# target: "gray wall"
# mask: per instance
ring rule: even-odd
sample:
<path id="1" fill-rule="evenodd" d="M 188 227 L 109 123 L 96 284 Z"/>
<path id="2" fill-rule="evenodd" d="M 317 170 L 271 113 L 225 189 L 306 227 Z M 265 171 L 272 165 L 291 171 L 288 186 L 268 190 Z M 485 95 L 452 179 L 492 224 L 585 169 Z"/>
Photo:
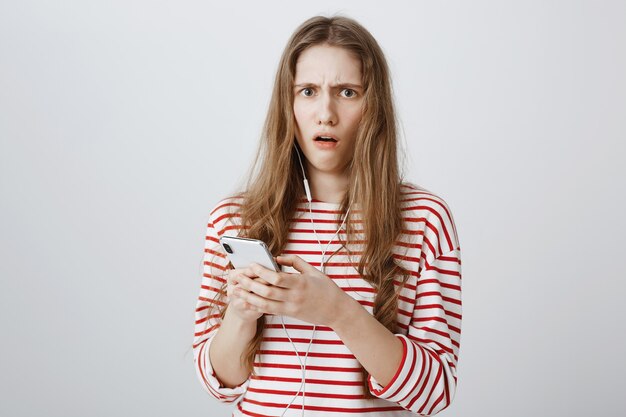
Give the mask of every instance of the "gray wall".
<path id="1" fill-rule="evenodd" d="M 624 279 L 626 92 L 626 4 L 621 1 L 471 1 L 391 2 L 385 8 L 373 1 L 262 2 L 21 0 L 0 2 L 0 271 L 1 277 L 0 414 L 9 416 L 228 415 L 230 409 L 203 393 L 194 373 L 190 349 L 207 211 L 242 181 L 232 169 L 249 166 L 265 114 L 277 61 L 287 38 L 299 23 L 314 14 L 342 12 L 362 22 L 378 40 L 390 61 L 407 154 L 405 177 L 440 194 L 452 207 L 463 249 L 464 315 L 457 395 L 446 416 L 618 416 L 626 413 L 623 397 L 626 343 L 623 329 Z"/>

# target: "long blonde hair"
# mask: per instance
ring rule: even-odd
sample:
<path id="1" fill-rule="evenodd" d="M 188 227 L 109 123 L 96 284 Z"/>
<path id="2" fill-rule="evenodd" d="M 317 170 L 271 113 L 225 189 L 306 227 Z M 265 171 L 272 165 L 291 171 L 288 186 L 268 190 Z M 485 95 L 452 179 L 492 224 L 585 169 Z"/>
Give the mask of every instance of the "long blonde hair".
<path id="1" fill-rule="evenodd" d="M 352 206 L 347 225 L 347 244 L 358 241 L 357 234 L 361 232 L 366 239 L 358 267 L 358 273 L 375 288 L 374 317 L 392 332 L 396 332 L 397 304 L 398 294 L 407 277 L 406 271 L 392 258 L 392 248 L 402 229 L 401 202 L 401 179 L 398 162 L 396 120 L 388 68 L 383 52 L 371 34 L 353 19 L 341 16 L 316 16 L 302 23 L 289 39 L 281 57 L 254 167 L 245 191 L 239 195 L 243 198 L 240 214 L 243 227 L 242 232 L 248 237 L 265 240 L 273 255 L 278 256 L 287 243 L 289 223 L 304 192 L 295 147 L 295 134 L 296 124 L 293 109 L 293 87 L 298 56 L 309 47 L 322 44 L 344 48 L 360 60 L 365 91 L 362 118 L 357 134 L 354 156 L 350 165 L 350 185 L 341 204 L 340 213 L 346 213 L 348 207 Z M 250 371 L 254 372 L 254 358 L 261 344 L 265 319 L 263 315 L 257 322 L 257 331 L 242 359 Z M 354 207 L 358 207 L 363 229 L 356 230 L 352 220 Z M 364 398 L 371 398 L 367 383 L 367 372 L 363 369 Z M 215 303 L 223 316 L 226 306 Z M 396 288 L 393 280 L 401 276 L 401 284 Z"/>

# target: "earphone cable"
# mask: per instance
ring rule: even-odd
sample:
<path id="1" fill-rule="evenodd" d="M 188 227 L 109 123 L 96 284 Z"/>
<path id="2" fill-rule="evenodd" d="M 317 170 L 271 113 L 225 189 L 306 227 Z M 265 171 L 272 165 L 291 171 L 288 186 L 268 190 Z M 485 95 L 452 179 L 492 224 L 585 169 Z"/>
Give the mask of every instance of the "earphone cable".
<path id="1" fill-rule="evenodd" d="M 324 274 L 327 260 L 325 258 L 326 252 L 335 238 L 338 237 L 349 216 L 351 205 L 348 208 L 338 229 L 328 242 L 325 248 L 323 246 L 316 231 L 311 204 L 312 206 L 312 197 L 308 182 L 298 147 L 295 147 L 302 172 L 303 180 L 308 206 L 311 224 L 316 239 L 320 247 L 321 253 L 320 271 Z M 293 347 L 297 358 L 302 370 L 302 380 L 298 390 L 281 415 L 282 417 L 297 397 L 300 392 L 302 392 L 302 416 L 304 417 L 306 394 L 306 366 L 308 357 L 316 332 L 316 325 L 313 325 L 313 329 L 311 337 L 304 359 L 304 364 L 300 358 L 300 355 L 286 328 L 284 321 L 284 316 L 280 315 L 283 329 Z M 328 258 L 333 256 L 340 248 Z"/>

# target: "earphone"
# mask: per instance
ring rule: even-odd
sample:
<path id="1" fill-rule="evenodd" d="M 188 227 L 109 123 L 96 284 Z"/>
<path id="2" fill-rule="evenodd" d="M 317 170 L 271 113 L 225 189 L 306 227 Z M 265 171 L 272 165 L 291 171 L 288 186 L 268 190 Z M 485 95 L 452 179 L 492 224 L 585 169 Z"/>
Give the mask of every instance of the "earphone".
<path id="1" fill-rule="evenodd" d="M 305 171 L 298 146 L 294 144 L 297 154 L 303 177 L 303 182 L 308 203 L 308 206 L 312 228 L 321 250 L 321 259 L 320 270 L 324 273 L 325 261 L 324 257 L 329 247 L 332 242 L 342 229 L 348 217 L 351 206 L 349 206 L 339 227 L 324 249 L 318 236 L 313 219 L 313 215 L 311 207 L 312 201 L 312 197 Z M 302 381 L 298 390 L 280 416 L 283 417 L 286 412 L 301 392 L 303 393 L 302 400 L 302 416 L 304 416 L 304 410 L 306 394 L 306 363 L 308 356 L 316 331 L 316 325 L 313 326 L 313 330 L 304 359 L 304 364 L 302 361 L 295 345 L 288 333 L 285 325 L 283 316 L 281 316 L 281 322 L 288 339 L 292 345 L 297 358 L 300 364 L 302 371 Z"/>

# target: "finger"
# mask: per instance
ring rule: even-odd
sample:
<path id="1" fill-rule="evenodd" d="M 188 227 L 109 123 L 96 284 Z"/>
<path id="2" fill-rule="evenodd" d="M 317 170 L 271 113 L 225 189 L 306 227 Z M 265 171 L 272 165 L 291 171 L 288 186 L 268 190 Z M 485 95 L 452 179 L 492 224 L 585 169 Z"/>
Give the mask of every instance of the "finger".
<path id="1" fill-rule="evenodd" d="M 293 284 L 292 279 L 292 274 L 285 273 L 281 272 L 276 272 L 268 269 L 258 264 L 251 264 L 250 268 L 253 270 L 256 275 L 271 285 L 283 288 L 290 288 Z"/>
<path id="2" fill-rule="evenodd" d="M 277 261 L 279 264 L 292 267 L 301 273 L 315 271 L 317 271 L 317 269 L 305 261 L 297 255 L 286 255 L 284 256 L 278 256 Z"/>
<path id="3" fill-rule="evenodd" d="M 255 280 L 263 284 L 269 285 L 270 283 L 263 279 L 257 276 L 252 270 L 248 270 L 249 268 L 243 269 L 230 269 L 230 272 L 227 277 L 228 282 L 234 285 L 239 283 L 241 276 L 246 276 Z"/>
<path id="4" fill-rule="evenodd" d="M 227 269 L 225 272 L 224 277 L 226 280 L 227 284 L 231 284 L 234 278 L 234 274 L 233 269 Z"/>
<path id="5" fill-rule="evenodd" d="M 250 268 L 241 268 L 239 269 L 234 269 L 230 270 L 230 271 L 227 278 L 229 283 L 233 284 L 237 284 L 241 279 L 241 277 L 257 278 L 256 277 L 256 276 L 252 271 Z"/>
<path id="6" fill-rule="evenodd" d="M 229 269 L 226 277 L 228 285 L 229 284 L 234 285 L 238 283 L 239 278 L 240 274 L 240 270 L 234 269 Z"/>
<path id="7" fill-rule="evenodd" d="M 231 285 L 229 284 L 227 287 L 227 297 L 231 300 L 234 295 L 234 290 L 237 288 L 239 288 L 239 283 Z"/>
<path id="8" fill-rule="evenodd" d="M 282 288 L 273 285 L 261 284 L 258 279 L 254 280 L 247 278 L 243 278 L 240 283 L 240 286 L 248 291 L 259 295 L 266 299 L 278 301 L 286 301 L 289 296 L 288 291 Z"/>
<path id="9" fill-rule="evenodd" d="M 282 307 L 284 303 L 280 301 L 269 300 L 258 295 L 247 291 L 241 288 L 234 290 L 237 297 L 250 304 L 256 308 L 256 311 L 265 313 L 274 314 L 280 314 Z"/>
<path id="10" fill-rule="evenodd" d="M 252 268 L 248 267 L 241 270 L 241 274 L 247 277 L 252 278 L 256 278 L 257 276 Z"/>
<path id="11" fill-rule="evenodd" d="M 237 295 L 234 295 L 232 300 L 231 303 L 234 307 L 240 310 L 246 310 L 250 311 L 259 312 L 258 311 L 257 307 L 249 303 L 244 299 Z"/>

